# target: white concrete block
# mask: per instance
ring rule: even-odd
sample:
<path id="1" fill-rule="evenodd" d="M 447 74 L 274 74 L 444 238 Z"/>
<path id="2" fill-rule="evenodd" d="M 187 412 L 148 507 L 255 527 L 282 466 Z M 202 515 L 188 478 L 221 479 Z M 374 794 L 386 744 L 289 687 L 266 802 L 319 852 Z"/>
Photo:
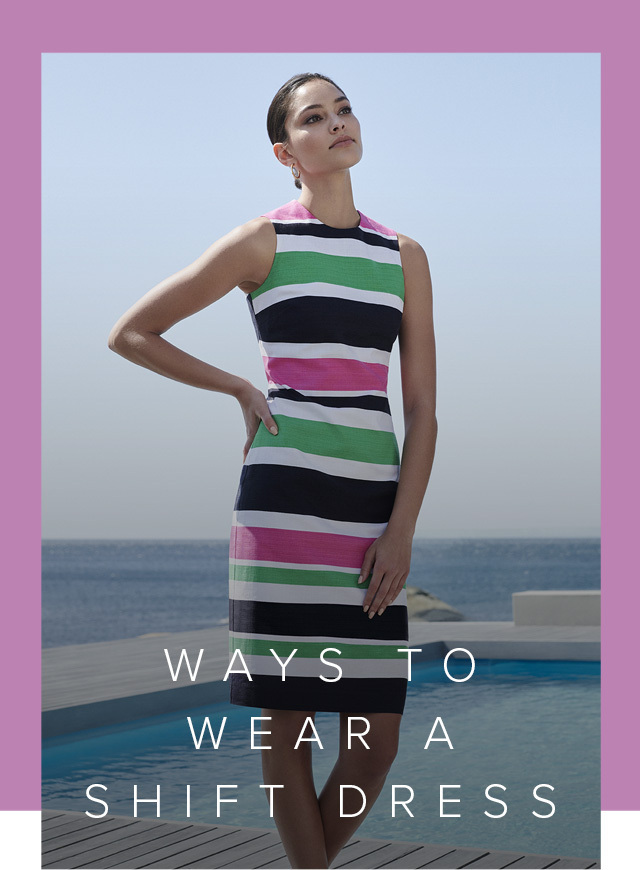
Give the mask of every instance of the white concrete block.
<path id="1" fill-rule="evenodd" d="M 521 626 L 530 625 L 555 626 L 597 626 L 601 625 L 600 590 L 546 591 L 531 590 L 512 594 L 514 623 Z"/>

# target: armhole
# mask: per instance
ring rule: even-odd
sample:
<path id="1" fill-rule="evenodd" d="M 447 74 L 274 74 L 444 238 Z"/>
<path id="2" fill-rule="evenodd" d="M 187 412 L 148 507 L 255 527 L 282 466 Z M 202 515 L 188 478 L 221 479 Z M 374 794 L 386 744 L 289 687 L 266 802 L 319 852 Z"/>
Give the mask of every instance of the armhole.
<path id="1" fill-rule="evenodd" d="M 262 291 L 271 278 L 274 271 L 274 268 L 277 261 L 277 256 L 279 244 L 279 236 L 275 229 L 273 218 L 269 218 L 272 227 L 276 237 L 276 244 L 273 259 L 268 273 L 264 281 L 253 291 L 246 294 L 247 298 L 253 299 L 254 295 Z M 260 215 L 266 217 L 268 215 Z"/>

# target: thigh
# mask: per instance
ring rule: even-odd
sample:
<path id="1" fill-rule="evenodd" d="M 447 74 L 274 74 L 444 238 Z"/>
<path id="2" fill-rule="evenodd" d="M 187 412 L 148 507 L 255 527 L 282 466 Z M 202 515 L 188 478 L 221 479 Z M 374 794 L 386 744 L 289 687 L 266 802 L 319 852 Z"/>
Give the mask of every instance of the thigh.
<path id="1" fill-rule="evenodd" d="M 303 737 L 313 737 L 313 732 L 307 720 L 309 718 L 315 723 L 316 711 L 285 710 L 269 708 L 262 708 L 262 717 L 271 717 L 261 723 L 261 730 L 272 733 L 262 735 L 261 745 L 284 746 L 294 748 L 304 728 Z M 302 740 L 299 745 L 299 749 L 305 746 L 310 746 L 309 741 Z"/>
<path id="2" fill-rule="evenodd" d="M 374 752 L 377 757 L 385 756 L 392 760 L 397 753 L 399 742 L 399 732 L 403 714 L 397 713 L 385 713 L 381 712 L 371 713 L 340 713 L 340 753 L 348 753 L 352 756 L 357 755 L 371 756 Z M 348 734 L 349 724 L 348 719 L 355 716 L 360 717 L 351 723 L 351 750 L 348 749 Z M 363 735 L 363 739 L 370 748 L 366 748 L 361 739 L 353 735 L 367 730 L 367 720 L 370 724 L 367 733 Z"/>

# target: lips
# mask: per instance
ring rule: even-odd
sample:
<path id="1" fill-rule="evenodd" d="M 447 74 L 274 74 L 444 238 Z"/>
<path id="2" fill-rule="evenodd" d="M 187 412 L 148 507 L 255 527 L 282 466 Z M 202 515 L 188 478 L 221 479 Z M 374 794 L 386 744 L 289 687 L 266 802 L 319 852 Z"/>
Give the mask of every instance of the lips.
<path id="1" fill-rule="evenodd" d="M 352 138 L 347 136 L 343 136 L 336 140 L 330 147 L 331 148 L 332 148 L 343 143 L 355 142 Z"/>

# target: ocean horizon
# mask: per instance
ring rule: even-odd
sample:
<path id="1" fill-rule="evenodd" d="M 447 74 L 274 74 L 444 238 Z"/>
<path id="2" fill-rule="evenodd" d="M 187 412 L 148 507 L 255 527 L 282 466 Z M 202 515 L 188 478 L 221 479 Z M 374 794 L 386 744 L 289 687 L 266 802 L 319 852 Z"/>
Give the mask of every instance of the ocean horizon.
<path id="1" fill-rule="evenodd" d="M 199 540 L 195 539 L 45 539 L 42 543 L 42 648 L 124 639 L 145 634 L 195 630 L 228 623 L 228 539 Z M 413 538 L 411 571 L 406 583 L 435 595 L 462 613 L 466 621 L 512 621 L 512 593 L 529 590 L 600 589 L 600 537 L 507 537 Z"/>

